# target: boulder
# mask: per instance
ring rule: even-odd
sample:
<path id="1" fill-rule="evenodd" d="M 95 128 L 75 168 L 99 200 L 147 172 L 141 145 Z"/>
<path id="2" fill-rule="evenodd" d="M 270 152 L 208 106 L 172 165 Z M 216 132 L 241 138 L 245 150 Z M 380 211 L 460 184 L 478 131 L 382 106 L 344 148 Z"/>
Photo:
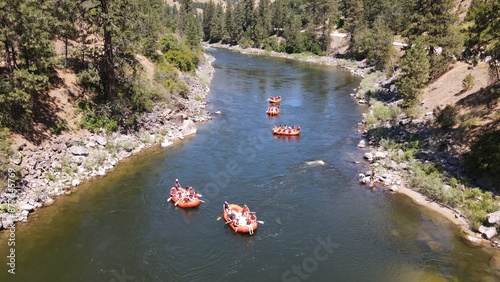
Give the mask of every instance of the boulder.
<path id="1" fill-rule="evenodd" d="M 366 146 L 365 140 L 361 140 L 358 144 L 357 147 L 360 148 L 365 148 Z"/>
<path id="2" fill-rule="evenodd" d="M 166 139 L 161 143 L 161 147 L 169 147 L 173 145 L 173 142 L 171 140 L 167 139 Z"/>
<path id="3" fill-rule="evenodd" d="M 47 207 L 53 205 L 55 201 L 51 198 L 47 198 L 43 203 L 44 206 Z"/>
<path id="4" fill-rule="evenodd" d="M 478 230 L 484 236 L 488 239 L 490 239 L 497 235 L 497 231 L 495 227 L 490 227 L 480 226 Z"/>
<path id="5" fill-rule="evenodd" d="M 34 210 L 34 206 L 30 204 L 26 203 L 20 206 L 21 211 L 22 210 L 26 210 L 30 212 Z"/>
<path id="6" fill-rule="evenodd" d="M 500 224 L 500 210 L 495 212 L 487 214 L 487 219 L 490 224 Z"/>
<path id="7" fill-rule="evenodd" d="M 392 185 L 389 190 L 393 192 L 398 192 L 399 190 L 398 186 L 396 185 Z"/>
<path id="8" fill-rule="evenodd" d="M 90 151 L 86 148 L 82 146 L 74 146 L 69 149 L 69 150 L 72 155 L 79 156 L 88 156 L 89 152 Z"/>
<path id="9" fill-rule="evenodd" d="M 385 152 L 377 151 L 375 154 L 375 158 L 383 159 L 386 158 L 386 154 Z"/>
<path id="10" fill-rule="evenodd" d="M 79 185 L 80 184 L 80 180 L 78 179 L 74 179 L 71 181 L 71 185 L 74 187 Z"/>
<path id="11" fill-rule="evenodd" d="M 368 152 L 364 154 L 364 158 L 370 160 L 370 161 L 373 160 L 374 157 L 372 153 L 370 152 Z"/>
<path id="12" fill-rule="evenodd" d="M 190 120 L 184 120 L 184 121 L 180 127 L 179 128 L 179 129 L 184 136 L 186 136 L 194 134 L 197 132 L 197 129 L 195 124 L 194 121 Z"/>

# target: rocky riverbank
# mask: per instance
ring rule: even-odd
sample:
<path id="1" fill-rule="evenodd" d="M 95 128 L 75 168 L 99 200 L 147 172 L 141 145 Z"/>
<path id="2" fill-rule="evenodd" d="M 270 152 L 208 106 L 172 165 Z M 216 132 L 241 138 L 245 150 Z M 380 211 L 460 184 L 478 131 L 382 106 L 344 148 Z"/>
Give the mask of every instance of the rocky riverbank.
<path id="1" fill-rule="evenodd" d="M 103 176 L 122 160 L 128 158 L 146 148 L 159 145 L 166 147 L 173 145 L 174 141 L 196 133 L 196 124 L 211 119 L 211 114 L 205 110 L 206 98 L 210 91 L 209 86 L 214 70 L 211 64 L 215 58 L 206 55 L 206 61 L 196 69 L 196 76 L 182 75 L 181 78 L 188 86 L 191 92 L 187 98 L 180 97 L 173 101 L 155 106 L 151 112 L 141 114 L 138 119 L 138 130 L 132 133 L 95 134 L 83 131 L 76 131 L 54 137 L 38 146 L 25 142 L 15 147 L 16 153 L 10 160 L 9 188 L 0 194 L 0 230 L 11 226 L 17 222 L 27 222 L 29 213 L 38 208 L 52 205 L 58 196 L 70 194 L 72 190 L 84 181 L 97 177 Z"/>

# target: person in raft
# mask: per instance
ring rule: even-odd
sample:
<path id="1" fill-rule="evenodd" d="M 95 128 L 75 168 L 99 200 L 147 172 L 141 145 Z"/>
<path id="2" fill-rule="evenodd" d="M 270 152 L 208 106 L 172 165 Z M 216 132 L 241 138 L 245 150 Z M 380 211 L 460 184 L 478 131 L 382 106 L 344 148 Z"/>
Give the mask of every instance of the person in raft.
<path id="1" fill-rule="evenodd" d="M 248 216 L 250 211 L 249 210 L 249 209 L 245 203 L 244 206 L 242 210 L 242 216 Z"/>
<path id="2" fill-rule="evenodd" d="M 174 186 L 176 188 L 178 189 L 183 187 L 181 186 L 179 181 L 177 180 L 179 179 L 175 179 Z"/>

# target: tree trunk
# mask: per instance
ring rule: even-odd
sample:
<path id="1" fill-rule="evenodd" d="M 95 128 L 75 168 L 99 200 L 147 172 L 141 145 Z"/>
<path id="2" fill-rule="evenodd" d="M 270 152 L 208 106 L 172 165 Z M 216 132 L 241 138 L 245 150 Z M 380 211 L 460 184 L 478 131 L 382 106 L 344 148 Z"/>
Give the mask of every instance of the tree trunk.
<path id="1" fill-rule="evenodd" d="M 108 100 L 110 101 L 114 99 L 116 95 L 114 63 L 114 56 L 112 46 L 112 37 L 111 33 L 108 28 L 109 23 L 109 19 L 106 19 L 103 26 L 104 40 L 104 49 L 106 62 L 107 84 L 107 90 Z M 108 10 L 108 0 L 101 0 L 101 5 L 103 14 L 107 17 L 109 13 Z"/>
<path id="2" fill-rule="evenodd" d="M 64 65 L 65 69 L 67 67 L 68 55 L 68 38 L 67 35 L 64 39 L 65 45 L 65 54 Z"/>
<path id="3" fill-rule="evenodd" d="M 13 76 L 13 69 L 11 55 L 9 48 L 9 44 L 10 46 L 8 39 L 3 43 L 5 43 L 6 61 L 9 77 L 12 84 L 13 85 L 14 85 Z"/>

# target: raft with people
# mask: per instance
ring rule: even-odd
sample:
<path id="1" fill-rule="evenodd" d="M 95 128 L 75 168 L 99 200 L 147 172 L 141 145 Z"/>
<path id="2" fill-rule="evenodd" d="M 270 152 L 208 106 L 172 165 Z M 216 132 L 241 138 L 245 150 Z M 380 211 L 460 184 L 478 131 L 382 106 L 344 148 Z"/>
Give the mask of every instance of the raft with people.
<path id="1" fill-rule="evenodd" d="M 281 126 L 274 126 L 272 130 L 274 135 L 289 136 L 296 136 L 300 135 L 301 128 L 299 127 L 301 126 L 294 127 L 296 126 L 283 126 L 279 125 Z"/>
<path id="2" fill-rule="evenodd" d="M 202 196 L 196 192 L 193 187 L 189 187 L 184 188 L 180 187 L 172 187 L 170 190 L 170 197 L 167 201 L 171 201 L 175 204 L 173 205 L 178 206 L 182 208 L 191 208 L 198 207 L 202 201 L 201 199 L 198 199 Z"/>
<path id="3" fill-rule="evenodd" d="M 236 204 L 228 204 L 226 201 L 223 205 L 223 216 L 226 225 L 227 223 L 235 232 L 240 233 L 247 233 L 251 235 L 257 230 L 258 226 L 257 216 L 255 212 L 251 212 L 246 205 L 242 207 Z"/>
<path id="4" fill-rule="evenodd" d="M 271 103 L 280 103 L 282 99 L 281 96 L 277 96 L 275 97 L 273 96 L 267 100 Z"/>
<path id="5" fill-rule="evenodd" d="M 280 111 L 279 107 L 275 106 L 272 106 L 268 107 L 268 108 L 266 112 L 267 114 L 272 116 L 277 115 L 281 112 Z"/>

